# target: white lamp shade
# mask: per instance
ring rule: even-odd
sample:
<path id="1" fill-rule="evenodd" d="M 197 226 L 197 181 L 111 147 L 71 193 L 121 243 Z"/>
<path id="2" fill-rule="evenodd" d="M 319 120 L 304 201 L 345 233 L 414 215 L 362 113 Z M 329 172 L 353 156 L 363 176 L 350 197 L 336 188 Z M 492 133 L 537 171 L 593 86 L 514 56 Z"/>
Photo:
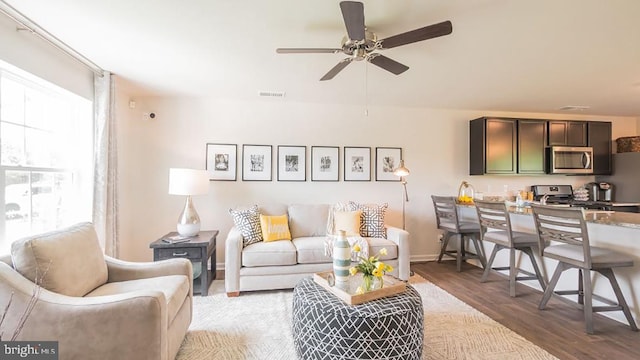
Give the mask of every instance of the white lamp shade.
<path id="1" fill-rule="evenodd" d="M 198 195 L 207 194 L 209 190 L 209 176 L 207 170 L 202 170 L 178 168 L 170 168 L 169 179 L 169 194 L 178 195 Z"/>

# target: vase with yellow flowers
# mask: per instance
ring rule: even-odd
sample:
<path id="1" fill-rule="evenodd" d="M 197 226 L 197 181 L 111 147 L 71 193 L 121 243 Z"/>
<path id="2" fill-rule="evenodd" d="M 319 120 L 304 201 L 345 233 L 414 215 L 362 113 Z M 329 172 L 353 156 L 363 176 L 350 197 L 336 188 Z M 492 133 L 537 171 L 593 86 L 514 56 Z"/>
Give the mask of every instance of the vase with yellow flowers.
<path id="1" fill-rule="evenodd" d="M 393 271 L 393 267 L 379 260 L 381 256 L 388 254 L 386 248 L 382 248 L 377 254 L 369 257 L 368 258 L 360 256 L 361 249 L 359 245 L 356 243 L 353 247 L 353 251 L 358 254 L 359 263 L 349 269 L 350 275 L 354 276 L 358 273 L 362 273 L 363 279 L 362 285 L 357 288 L 356 293 L 361 294 L 379 288 L 383 288 L 383 276 L 388 272 Z"/>

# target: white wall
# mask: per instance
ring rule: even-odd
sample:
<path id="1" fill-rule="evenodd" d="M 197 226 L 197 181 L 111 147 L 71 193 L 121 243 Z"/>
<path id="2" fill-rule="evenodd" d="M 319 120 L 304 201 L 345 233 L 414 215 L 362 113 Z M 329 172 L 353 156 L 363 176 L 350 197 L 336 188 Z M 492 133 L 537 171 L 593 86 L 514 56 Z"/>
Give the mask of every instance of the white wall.
<path id="1" fill-rule="evenodd" d="M 126 96 L 118 96 L 120 174 L 120 218 L 121 254 L 124 259 L 143 261 L 153 258 L 148 243 L 173 230 L 184 201 L 184 197 L 168 195 L 168 168 L 173 167 L 204 168 L 206 142 L 239 144 L 239 157 L 242 144 L 262 144 L 275 146 L 280 145 L 306 145 L 308 166 L 310 146 L 340 146 L 341 160 L 343 146 L 371 146 L 374 161 L 376 146 L 402 147 L 406 165 L 412 172 L 408 178 L 407 229 L 411 234 L 412 260 L 432 259 L 438 252 L 437 234 L 430 194 L 455 195 L 462 180 L 467 180 L 480 191 L 501 193 L 504 184 L 515 190 L 534 184 L 556 183 L 577 185 L 591 181 L 593 177 L 542 176 L 538 177 L 510 176 L 468 176 L 468 120 L 485 115 L 549 118 L 612 120 L 614 137 L 639 133 L 635 118 L 579 117 L 572 115 L 517 114 L 411 108 L 385 108 L 369 106 L 369 114 L 365 117 L 364 107 L 289 102 L 280 100 L 247 102 L 212 98 L 138 98 L 136 109 L 129 109 Z M 401 226 L 402 192 L 399 182 L 311 182 L 308 169 L 307 182 L 277 182 L 275 171 L 272 182 L 242 182 L 240 170 L 236 182 L 213 181 L 208 196 L 194 197 L 195 205 L 202 219 L 203 229 L 220 229 L 217 246 L 218 265 L 224 261 L 224 241 L 232 221 L 226 210 L 239 205 L 271 203 L 331 203 L 350 200 L 368 202 L 389 202 L 388 224 Z M 157 118 L 151 119 L 143 114 L 154 112 Z"/>
<path id="2" fill-rule="evenodd" d="M 38 37 L 28 31 L 16 31 L 17 23 L 0 13 L 0 59 L 88 99 L 93 99 L 93 73 L 86 67 Z"/>

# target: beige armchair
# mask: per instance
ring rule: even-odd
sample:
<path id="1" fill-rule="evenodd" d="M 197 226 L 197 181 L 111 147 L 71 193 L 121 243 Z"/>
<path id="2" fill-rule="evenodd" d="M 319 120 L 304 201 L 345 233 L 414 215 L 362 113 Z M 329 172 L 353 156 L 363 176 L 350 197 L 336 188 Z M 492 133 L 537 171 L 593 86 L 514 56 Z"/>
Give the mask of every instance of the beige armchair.
<path id="1" fill-rule="evenodd" d="M 190 324 L 192 315 L 192 270 L 190 261 L 181 258 L 150 263 L 131 263 L 103 256 L 92 223 L 83 223 L 64 229 L 19 240 L 13 243 L 11 256 L 0 256 L 0 311 L 4 309 L 12 295 L 11 305 L 0 329 L 4 334 L 2 340 L 9 340 L 36 288 L 35 279 L 43 276 L 37 302 L 24 325 L 16 340 L 58 341 L 60 359 L 174 359 Z"/>

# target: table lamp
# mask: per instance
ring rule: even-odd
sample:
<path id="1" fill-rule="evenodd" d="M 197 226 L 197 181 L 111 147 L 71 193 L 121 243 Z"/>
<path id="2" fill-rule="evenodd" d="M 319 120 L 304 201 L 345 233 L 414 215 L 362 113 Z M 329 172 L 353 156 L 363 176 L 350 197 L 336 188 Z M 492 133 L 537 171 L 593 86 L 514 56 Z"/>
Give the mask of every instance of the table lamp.
<path id="1" fill-rule="evenodd" d="M 169 194 L 176 195 L 185 195 L 187 196 L 184 208 L 178 220 L 177 227 L 178 234 L 182 236 L 194 236 L 198 234 L 200 230 L 200 219 L 193 205 L 192 199 L 191 195 L 198 195 L 207 194 L 209 189 L 209 176 L 207 170 L 202 170 L 178 168 L 170 168 L 169 179 Z"/>
<path id="2" fill-rule="evenodd" d="M 394 175 L 400 177 L 401 184 L 403 185 L 403 196 L 402 209 L 402 213 L 403 231 L 406 225 L 405 222 L 405 203 L 409 201 L 408 196 L 406 185 L 407 183 L 406 178 L 410 173 L 409 169 L 405 167 L 403 158 L 402 160 L 401 158 L 399 167 L 393 171 Z"/>

